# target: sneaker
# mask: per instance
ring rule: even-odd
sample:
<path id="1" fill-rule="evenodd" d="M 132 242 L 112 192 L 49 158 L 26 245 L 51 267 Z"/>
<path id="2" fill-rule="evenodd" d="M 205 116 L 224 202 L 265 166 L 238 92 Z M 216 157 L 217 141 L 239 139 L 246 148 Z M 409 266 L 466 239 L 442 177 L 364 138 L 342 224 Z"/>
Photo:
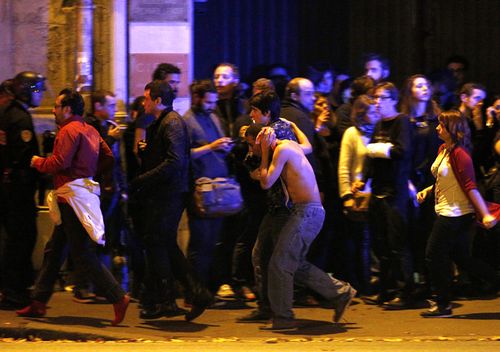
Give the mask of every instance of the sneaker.
<path id="1" fill-rule="evenodd" d="M 383 303 L 382 307 L 386 310 L 399 310 L 410 309 L 415 308 L 415 303 L 413 299 L 409 298 L 408 298 L 397 297 L 389 301 Z"/>
<path id="2" fill-rule="evenodd" d="M 443 318 L 452 317 L 452 315 L 453 317 L 451 304 L 448 304 L 445 308 L 444 306 L 440 306 L 434 301 L 429 300 L 430 307 L 428 311 L 424 312 L 423 311 L 420 315 L 425 318 Z"/>
<path id="3" fill-rule="evenodd" d="M 374 295 L 364 295 L 360 297 L 364 304 L 369 305 L 382 305 L 384 302 L 389 301 L 388 297 L 385 295 L 380 294 L 376 294 Z"/>
<path id="4" fill-rule="evenodd" d="M 357 291 L 348 284 L 347 285 L 347 291 L 336 298 L 333 320 L 337 324 L 341 319 L 355 296 L 357 292 Z"/>
<path id="5" fill-rule="evenodd" d="M 242 286 L 238 288 L 233 288 L 234 293 L 236 298 L 239 299 L 243 300 L 247 302 L 256 301 L 256 297 L 255 293 L 248 287 L 246 286 Z"/>
<path id="6" fill-rule="evenodd" d="M 231 298 L 235 296 L 235 294 L 230 285 L 226 284 L 222 284 L 224 285 L 221 285 L 217 293 L 217 296 L 224 298 Z"/>
<path id="7" fill-rule="evenodd" d="M 77 303 L 87 304 L 96 302 L 96 295 L 93 293 L 85 289 L 73 289 L 73 296 L 72 300 Z"/>
<path id="8" fill-rule="evenodd" d="M 297 325 L 295 319 L 291 318 L 284 318 L 274 317 L 271 322 L 265 326 L 259 328 L 260 330 L 273 331 L 281 331 L 288 330 L 288 331 L 297 329 Z"/>
<path id="9" fill-rule="evenodd" d="M 237 322 L 245 323 L 246 322 L 265 322 L 271 319 L 271 314 L 270 312 L 262 311 L 258 309 L 256 309 L 244 316 L 236 319 Z"/>

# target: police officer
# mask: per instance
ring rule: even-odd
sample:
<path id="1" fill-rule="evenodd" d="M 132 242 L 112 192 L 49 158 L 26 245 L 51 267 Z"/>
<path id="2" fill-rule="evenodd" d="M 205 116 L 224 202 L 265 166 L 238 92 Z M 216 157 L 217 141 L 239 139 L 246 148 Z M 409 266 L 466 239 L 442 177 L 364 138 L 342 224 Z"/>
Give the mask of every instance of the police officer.
<path id="1" fill-rule="evenodd" d="M 37 234 L 36 225 L 36 211 L 35 196 L 37 176 L 36 171 L 30 167 L 30 162 L 33 155 L 39 155 L 39 148 L 34 129 L 33 121 L 28 108 L 40 106 L 45 88 L 45 77 L 36 72 L 24 71 L 14 77 L 11 87 L 14 98 L 3 111 L 0 120 L 0 167 L 1 171 L 0 194 L 1 209 L 0 218 L 5 230 L 5 238 L 3 250 L 0 257 L 0 288 L 1 292 L 0 303 L 0 309 L 10 309 L 25 306 L 30 300 L 28 288 L 33 284 L 34 275 L 31 258 Z"/>

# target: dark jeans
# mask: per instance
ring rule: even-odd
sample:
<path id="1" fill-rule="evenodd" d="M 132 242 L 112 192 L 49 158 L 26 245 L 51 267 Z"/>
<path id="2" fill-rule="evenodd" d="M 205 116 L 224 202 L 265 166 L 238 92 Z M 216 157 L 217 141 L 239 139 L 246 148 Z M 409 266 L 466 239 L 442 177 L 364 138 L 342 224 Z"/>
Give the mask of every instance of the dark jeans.
<path id="1" fill-rule="evenodd" d="M 193 269 L 179 247 L 177 241 L 177 232 L 180 219 L 186 204 L 187 194 L 182 193 L 178 194 L 172 194 L 167 198 L 161 201 L 149 200 L 140 201 L 141 206 L 137 217 L 138 221 L 136 230 L 144 242 L 146 257 L 146 276 L 145 274 L 143 296 L 141 300 L 144 305 L 151 305 L 166 302 L 171 302 L 175 299 L 174 294 L 174 279 L 176 279 L 185 287 L 189 294 L 196 290 L 200 285 Z"/>
<path id="2" fill-rule="evenodd" d="M 5 237 L 3 245 L 3 251 L 0 255 L 0 289 L 6 297 L 14 301 L 23 300 L 29 300 L 28 288 L 33 284 L 34 276 L 34 271 L 31 258 L 37 236 L 36 219 L 36 207 L 34 198 L 35 192 L 34 184 L 20 179 L 7 184 L 0 185 L 0 193 L 1 211 L 0 218 L 5 230 Z"/>
<path id="3" fill-rule="evenodd" d="M 255 284 L 254 273 L 252 262 L 252 253 L 257 237 L 260 225 L 267 211 L 267 207 L 253 205 L 248 207 L 246 211 L 245 222 L 241 224 L 243 228 L 238 232 L 232 258 L 232 267 L 231 276 L 233 284 L 237 285 L 240 287 L 244 285 L 250 287 Z"/>
<path id="4" fill-rule="evenodd" d="M 391 285 L 391 279 L 402 274 L 402 279 L 404 283 L 402 290 L 398 295 L 407 298 L 412 294 L 414 288 L 413 267 L 413 261 L 411 255 L 407 233 L 407 210 L 408 202 L 403 202 L 396 200 L 391 197 L 379 198 L 372 196 L 370 200 L 369 209 L 369 220 L 373 237 L 372 247 L 380 263 L 380 294 L 384 297 Z"/>
<path id="5" fill-rule="evenodd" d="M 362 294 L 366 295 L 370 294 L 371 262 L 370 252 L 371 246 L 371 238 L 368 224 L 365 222 L 356 222 L 345 218 L 345 251 L 346 251 L 344 264 L 345 266 L 346 280 Z"/>
<path id="6" fill-rule="evenodd" d="M 109 194 L 101 195 L 101 208 L 103 215 L 105 225 L 106 249 L 111 255 L 123 255 L 125 250 L 125 239 L 121 237 L 126 225 L 125 220 L 125 216 L 121 202 L 121 194 L 118 192 Z"/>
<path id="7" fill-rule="evenodd" d="M 71 206 L 65 203 L 59 203 L 61 214 L 62 224 L 55 227 L 52 237 L 46 245 L 42 267 L 36 282 L 32 299 L 46 303 L 49 301 L 52 294 L 54 285 L 57 279 L 60 268 L 67 256 L 68 247 L 75 266 L 79 267 L 79 271 L 86 274 L 88 278 L 105 297 L 112 303 L 116 303 L 122 299 L 125 293 L 118 283 L 106 268 L 99 260 L 96 255 L 93 242 L 77 217 Z"/>
<path id="8" fill-rule="evenodd" d="M 424 279 L 428 275 L 425 260 L 425 253 L 426 245 L 432 229 L 436 216 L 434 209 L 435 200 L 433 195 L 417 207 L 410 203 L 409 209 L 408 234 L 414 266 L 414 271 L 417 273 L 422 274 Z"/>
<path id="9" fill-rule="evenodd" d="M 426 259 L 431 281 L 431 285 L 437 297 L 437 303 L 441 306 L 446 306 L 450 303 L 452 296 L 451 289 L 452 277 L 452 260 L 460 267 L 466 268 L 470 267 L 471 259 L 471 247 L 473 238 L 475 231 L 474 214 L 468 214 L 458 217 L 451 217 L 437 216 L 430 236 L 426 248 Z"/>
<path id="10" fill-rule="evenodd" d="M 324 271 L 340 273 L 343 268 L 340 261 L 340 255 L 331 256 L 332 251 L 335 253 L 342 251 L 341 240 L 343 233 L 343 220 L 340 215 L 340 212 L 338 198 L 336 198 L 332 201 L 326 201 L 324 205 L 325 211 L 325 219 L 322 227 L 319 233 L 311 245 L 307 256 L 307 260 Z"/>
<path id="11" fill-rule="evenodd" d="M 188 257 L 191 264 L 204 284 L 208 286 L 213 293 L 217 292 L 221 279 L 221 268 L 218 267 L 218 259 L 215 251 L 217 244 L 220 240 L 224 218 L 202 218 L 190 211 L 188 214 L 188 220 L 190 235 L 188 250 Z"/>

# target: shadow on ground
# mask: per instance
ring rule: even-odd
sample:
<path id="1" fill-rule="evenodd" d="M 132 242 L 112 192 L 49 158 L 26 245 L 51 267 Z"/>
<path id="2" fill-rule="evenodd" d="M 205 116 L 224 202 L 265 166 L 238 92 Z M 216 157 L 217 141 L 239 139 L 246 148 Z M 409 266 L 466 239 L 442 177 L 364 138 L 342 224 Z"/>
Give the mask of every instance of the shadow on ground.
<path id="1" fill-rule="evenodd" d="M 56 317 L 30 318 L 26 318 L 28 319 L 37 322 L 56 325 L 79 325 L 99 328 L 111 326 L 111 320 L 109 320 L 98 318 L 89 317 L 73 316 L 58 316 Z"/>
<path id="2" fill-rule="evenodd" d="M 500 320 L 500 312 L 487 312 L 485 313 L 474 313 L 457 315 L 452 317 L 452 319 L 459 319 L 480 320 Z"/>
<path id="3" fill-rule="evenodd" d="M 202 324 L 177 320 L 152 320 L 148 321 L 144 321 L 139 327 L 143 329 L 152 330 L 157 330 L 169 332 L 177 332 L 182 333 L 199 332 L 205 330 L 210 327 L 218 327 L 219 325 Z"/>
<path id="4" fill-rule="evenodd" d="M 289 331 L 276 331 L 275 333 L 292 336 L 295 335 L 300 336 L 304 335 L 313 336 L 329 335 L 343 333 L 351 329 L 357 329 L 359 328 L 350 325 L 357 325 L 355 324 L 336 324 L 329 322 L 317 320 L 301 319 L 296 320 L 297 325 L 297 329 Z"/>

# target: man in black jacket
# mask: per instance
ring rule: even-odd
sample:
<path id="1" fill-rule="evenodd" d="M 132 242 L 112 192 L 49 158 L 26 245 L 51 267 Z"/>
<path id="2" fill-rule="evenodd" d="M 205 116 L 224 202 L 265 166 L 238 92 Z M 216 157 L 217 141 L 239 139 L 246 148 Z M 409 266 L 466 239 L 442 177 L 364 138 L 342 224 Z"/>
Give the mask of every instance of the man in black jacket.
<path id="1" fill-rule="evenodd" d="M 147 85 L 145 91 L 145 111 L 155 116 L 154 122 L 148 127 L 145 142 L 140 148 L 140 156 L 142 160 L 141 173 L 131 184 L 129 190 L 131 196 L 135 197 L 139 205 L 137 230 L 144 241 L 146 252 L 147 269 L 141 301 L 143 308 L 139 316 L 144 319 L 155 319 L 164 316 L 173 316 L 185 313 L 176 306 L 173 288 L 174 278 L 181 282 L 192 299 L 192 309 L 184 317 L 189 321 L 200 315 L 211 302 L 212 296 L 200 283 L 177 243 L 177 229 L 182 213 L 185 208 L 188 194 L 190 143 L 187 127 L 180 115 L 171 108 L 175 94 L 169 83 L 154 81 Z"/>

